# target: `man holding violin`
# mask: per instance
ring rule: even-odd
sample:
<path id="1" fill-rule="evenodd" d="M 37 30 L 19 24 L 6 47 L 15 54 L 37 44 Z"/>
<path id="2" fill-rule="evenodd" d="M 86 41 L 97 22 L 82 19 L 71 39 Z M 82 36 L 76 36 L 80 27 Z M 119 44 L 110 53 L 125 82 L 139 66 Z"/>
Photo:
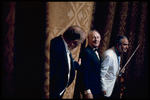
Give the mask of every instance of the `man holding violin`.
<path id="1" fill-rule="evenodd" d="M 104 98 L 120 98 L 120 95 L 118 87 L 118 82 L 116 81 L 120 70 L 120 62 L 121 60 L 120 55 L 126 52 L 127 52 L 127 51 L 129 47 L 129 42 L 126 36 L 118 36 L 115 43 L 115 44 L 116 45 L 111 48 L 105 51 L 102 55 L 102 60 L 100 72 L 101 79 L 101 83 L 102 91 Z M 123 74 L 124 72 L 126 70 L 123 70 Z"/>

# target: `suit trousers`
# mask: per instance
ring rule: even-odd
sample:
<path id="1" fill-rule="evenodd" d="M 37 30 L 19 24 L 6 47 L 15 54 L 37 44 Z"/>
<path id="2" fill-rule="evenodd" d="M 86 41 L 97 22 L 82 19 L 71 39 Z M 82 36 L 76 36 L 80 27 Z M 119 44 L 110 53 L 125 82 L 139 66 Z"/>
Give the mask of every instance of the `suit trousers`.
<path id="1" fill-rule="evenodd" d="M 110 97 L 111 98 L 120 98 L 120 92 L 118 80 L 116 80 L 114 88 L 112 93 Z"/>

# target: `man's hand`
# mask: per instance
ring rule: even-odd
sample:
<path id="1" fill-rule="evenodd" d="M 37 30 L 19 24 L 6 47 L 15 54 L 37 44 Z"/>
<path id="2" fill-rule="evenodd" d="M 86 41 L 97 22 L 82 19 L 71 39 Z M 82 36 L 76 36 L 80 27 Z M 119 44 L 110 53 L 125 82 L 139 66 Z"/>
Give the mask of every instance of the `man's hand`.
<path id="1" fill-rule="evenodd" d="M 106 91 L 102 91 L 103 95 L 106 95 Z"/>
<path id="2" fill-rule="evenodd" d="M 125 67 L 122 71 L 122 73 L 125 73 Z"/>
<path id="3" fill-rule="evenodd" d="M 92 93 L 89 93 L 85 94 L 85 99 L 93 99 L 93 97 Z"/>
<path id="4" fill-rule="evenodd" d="M 81 57 L 78 61 L 79 67 L 81 64 Z"/>

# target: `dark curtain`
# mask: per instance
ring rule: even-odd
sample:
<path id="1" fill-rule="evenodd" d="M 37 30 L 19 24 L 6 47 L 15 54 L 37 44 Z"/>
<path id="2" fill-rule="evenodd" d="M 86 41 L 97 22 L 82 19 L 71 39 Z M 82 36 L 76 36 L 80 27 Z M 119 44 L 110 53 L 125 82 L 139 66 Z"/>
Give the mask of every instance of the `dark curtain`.
<path id="1" fill-rule="evenodd" d="M 44 92 L 43 88 L 44 84 L 44 73 L 45 51 L 45 43 L 46 13 L 45 9 L 47 5 L 43 2 L 3 2 L 2 5 L 2 20 L 3 18 L 2 24 L 3 28 L 2 37 L 2 57 L 3 61 L 2 78 L 2 97 L 5 98 L 43 98 L 44 96 Z"/>
<path id="2" fill-rule="evenodd" d="M 45 45 L 45 30 L 46 22 L 45 24 L 46 18 L 46 13 L 45 8 L 46 6 L 44 2 L 17 2 L 16 5 L 15 25 L 14 42 L 14 72 L 13 76 L 14 82 L 14 89 L 13 93 L 14 93 L 13 97 L 18 98 L 43 98 L 44 94 L 43 88 L 44 84 L 44 67 L 45 55 L 44 57 L 45 51 L 44 53 Z"/>
<path id="3" fill-rule="evenodd" d="M 14 47 L 14 31 L 15 15 L 15 2 L 4 2 L 3 0 L 2 5 L 2 97 L 5 98 L 7 97 L 8 98 L 10 97 L 12 93 L 13 87 L 12 83 L 13 83 L 12 77 L 13 67 L 13 63 Z"/>
<path id="4" fill-rule="evenodd" d="M 124 66 L 124 65 L 131 55 L 139 43 L 141 45 L 140 46 L 136 53 L 135 53 L 133 57 L 126 67 L 126 71 L 122 76 L 124 80 L 125 81 L 121 83 L 122 98 L 147 98 L 148 90 L 148 77 L 147 72 L 148 66 L 147 62 L 148 48 L 148 40 L 147 42 L 148 34 L 147 28 L 148 12 L 148 3 L 146 2 L 96 2 L 94 6 L 92 22 L 91 29 L 94 29 L 98 30 L 102 37 L 101 43 L 99 47 L 101 53 L 102 53 L 107 49 L 113 46 L 114 45 L 115 37 L 119 35 L 124 35 L 128 37 L 129 43 L 129 48 L 128 52 L 123 55 L 122 56 L 121 67 Z"/>

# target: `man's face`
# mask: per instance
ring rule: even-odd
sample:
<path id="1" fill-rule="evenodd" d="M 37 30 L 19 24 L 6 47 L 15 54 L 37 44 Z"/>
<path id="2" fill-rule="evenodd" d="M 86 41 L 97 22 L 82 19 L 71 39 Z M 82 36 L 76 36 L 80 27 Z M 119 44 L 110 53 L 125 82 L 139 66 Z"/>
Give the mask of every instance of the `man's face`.
<path id="1" fill-rule="evenodd" d="M 120 53 L 124 53 L 127 52 L 127 51 L 129 47 L 129 43 L 127 38 L 124 38 L 120 40 L 122 41 L 121 45 L 118 46 L 119 50 Z"/>
<path id="2" fill-rule="evenodd" d="M 90 34 L 89 39 L 89 44 L 94 48 L 99 46 L 101 38 L 99 33 L 95 31 L 94 31 Z"/>

